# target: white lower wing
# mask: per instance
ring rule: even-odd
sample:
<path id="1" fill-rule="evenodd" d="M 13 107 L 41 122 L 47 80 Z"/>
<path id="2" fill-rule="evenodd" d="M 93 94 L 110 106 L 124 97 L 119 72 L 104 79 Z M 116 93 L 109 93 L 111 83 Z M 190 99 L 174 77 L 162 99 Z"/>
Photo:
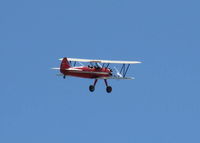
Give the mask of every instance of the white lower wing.
<path id="1" fill-rule="evenodd" d="M 133 77 L 100 77 L 96 79 L 111 79 L 124 80 L 132 80 L 136 78 Z"/>

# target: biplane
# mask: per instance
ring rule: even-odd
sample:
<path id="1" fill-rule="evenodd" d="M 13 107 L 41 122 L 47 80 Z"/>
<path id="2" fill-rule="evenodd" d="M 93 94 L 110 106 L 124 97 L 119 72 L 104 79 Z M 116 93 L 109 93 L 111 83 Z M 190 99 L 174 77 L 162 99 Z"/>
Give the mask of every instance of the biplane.
<path id="1" fill-rule="evenodd" d="M 56 74 L 59 76 L 62 76 L 65 80 L 66 76 L 70 76 L 84 78 L 94 79 L 94 83 L 88 87 L 91 92 L 94 92 L 97 81 L 100 79 L 104 80 L 106 87 L 106 91 L 109 93 L 113 92 L 112 91 L 112 87 L 108 85 L 107 79 L 129 80 L 134 79 L 133 77 L 126 77 L 126 75 L 128 71 L 131 64 L 138 64 L 142 62 L 138 61 L 123 61 L 105 60 L 101 60 L 83 59 L 73 58 L 68 58 L 65 57 L 58 60 L 61 60 L 61 63 L 59 68 L 53 68 L 51 69 L 60 70 L 60 74 Z M 112 70 L 109 66 L 111 65 L 109 64 L 120 64 L 122 65 L 120 70 L 118 70 L 115 66 Z M 83 61 L 89 64 L 87 66 L 83 65 Z M 76 66 L 77 63 L 81 64 L 79 65 L 81 66 Z"/>

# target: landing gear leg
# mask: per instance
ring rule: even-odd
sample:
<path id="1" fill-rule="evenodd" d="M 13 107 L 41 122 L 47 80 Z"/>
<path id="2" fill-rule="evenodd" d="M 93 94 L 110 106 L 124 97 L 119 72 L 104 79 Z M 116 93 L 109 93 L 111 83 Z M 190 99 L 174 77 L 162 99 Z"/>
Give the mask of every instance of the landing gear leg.
<path id="1" fill-rule="evenodd" d="M 107 80 L 105 78 L 104 81 L 106 85 L 106 89 L 107 93 L 111 93 L 112 91 L 112 87 L 108 85 Z"/>
<path id="2" fill-rule="evenodd" d="M 94 84 L 89 86 L 89 90 L 92 92 L 94 92 L 96 84 L 98 80 L 99 79 L 95 79 Z"/>
<path id="3" fill-rule="evenodd" d="M 63 78 L 65 79 L 66 77 L 64 74 Z"/>

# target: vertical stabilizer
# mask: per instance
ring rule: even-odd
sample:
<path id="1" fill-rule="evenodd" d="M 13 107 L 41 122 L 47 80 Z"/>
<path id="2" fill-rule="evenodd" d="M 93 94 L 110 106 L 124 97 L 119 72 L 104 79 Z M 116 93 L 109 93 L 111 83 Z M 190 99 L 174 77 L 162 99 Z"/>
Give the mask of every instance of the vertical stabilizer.
<path id="1" fill-rule="evenodd" d="M 60 70 L 63 74 L 63 70 L 70 68 L 70 65 L 66 57 L 64 58 L 63 59 L 60 66 Z"/>

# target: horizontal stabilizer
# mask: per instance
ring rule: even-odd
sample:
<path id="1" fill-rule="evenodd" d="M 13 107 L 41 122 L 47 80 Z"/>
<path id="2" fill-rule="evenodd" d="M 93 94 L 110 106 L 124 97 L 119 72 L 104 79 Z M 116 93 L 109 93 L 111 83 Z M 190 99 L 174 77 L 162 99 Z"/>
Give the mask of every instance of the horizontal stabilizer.
<path id="1" fill-rule="evenodd" d="M 60 70 L 60 68 L 52 68 L 50 69 L 56 70 Z"/>

